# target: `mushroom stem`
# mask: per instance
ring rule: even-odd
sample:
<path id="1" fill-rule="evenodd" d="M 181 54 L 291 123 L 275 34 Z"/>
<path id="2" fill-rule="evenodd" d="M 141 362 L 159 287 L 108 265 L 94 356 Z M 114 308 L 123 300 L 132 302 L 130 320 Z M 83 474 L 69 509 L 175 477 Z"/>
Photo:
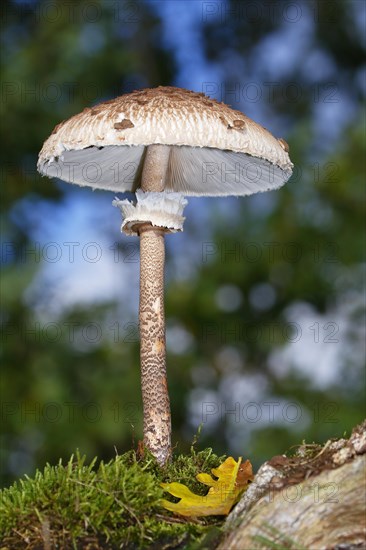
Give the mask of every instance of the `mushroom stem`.
<path id="1" fill-rule="evenodd" d="M 164 308 L 164 266 L 165 262 L 164 229 L 153 226 L 149 223 L 144 223 L 138 228 L 140 239 L 140 304 L 139 311 L 141 377 L 144 424 L 144 444 L 156 458 L 160 465 L 164 465 L 169 459 L 171 455 L 171 418 L 166 369 L 165 319 Z M 142 190 L 146 192 L 163 191 L 170 152 L 170 146 L 152 145 L 147 148 L 142 176 Z"/>
<path id="2" fill-rule="evenodd" d="M 141 187 L 144 192 L 160 192 L 164 191 L 165 179 L 169 161 L 171 147 L 167 145 L 154 144 L 147 147 L 142 174 Z"/>

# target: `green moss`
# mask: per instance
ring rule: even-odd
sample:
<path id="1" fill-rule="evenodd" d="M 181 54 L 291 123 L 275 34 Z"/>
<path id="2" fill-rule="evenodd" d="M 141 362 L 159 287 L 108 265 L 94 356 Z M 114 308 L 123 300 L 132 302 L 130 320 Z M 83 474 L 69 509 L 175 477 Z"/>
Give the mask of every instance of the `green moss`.
<path id="1" fill-rule="evenodd" d="M 46 465 L 43 472 L 38 471 L 33 478 L 25 477 L 2 491 L 0 509 L 0 548 L 60 548 L 67 549 L 87 548 L 91 549 L 184 548 L 213 548 L 212 540 L 218 537 L 218 527 L 223 519 L 211 518 L 189 521 L 174 516 L 159 505 L 159 501 L 164 495 L 160 482 L 178 481 L 185 484 L 198 494 L 205 494 L 208 490 L 194 478 L 200 472 L 210 472 L 211 468 L 217 467 L 226 458 L 216 456 L 210 448 L 197 453 L 193 447 L 189 456 L 178 455 L 165 469 L 160 469 L 152 456 L 147 453 L 143 459 L 138 459 L 134 450 L 119 456 L 107 463 L 101 462 L 97 465 L 96 458 L 87 466 L 86 459 L 76 452 L 65 466 L 60 462 L 55 466 Z"/>

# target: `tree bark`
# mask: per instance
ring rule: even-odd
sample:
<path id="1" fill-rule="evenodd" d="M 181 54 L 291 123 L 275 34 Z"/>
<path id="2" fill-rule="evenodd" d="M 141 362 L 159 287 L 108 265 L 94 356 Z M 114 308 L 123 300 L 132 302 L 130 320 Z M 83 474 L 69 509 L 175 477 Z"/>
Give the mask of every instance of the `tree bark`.
<path id="1" fill-rule="evenodd" d="M 355 429 L 349 440 L 328 441 L 324 447 L 317 450 L 317 455 L 309 457 L 300 456 L 293 460 L 284 456 L 276 457 L 262 466 L 255 477 L 254 481 L 237 506 L 228 517 L 225 527 L 225 535 L 217 550 L 246 550 L 283 548 L 309 550 L 347 550 L 365 548 L 366 540 L 366 433 L 364 424 Z M 303 478 L 300 482 L 296 483 L 297 478 Z"/>

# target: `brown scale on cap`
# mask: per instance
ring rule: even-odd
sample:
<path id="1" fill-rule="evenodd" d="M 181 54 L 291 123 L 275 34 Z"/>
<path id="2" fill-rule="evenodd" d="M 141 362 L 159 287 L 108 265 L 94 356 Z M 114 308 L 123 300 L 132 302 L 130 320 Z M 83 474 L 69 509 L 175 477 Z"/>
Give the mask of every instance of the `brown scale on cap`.
<path id="1" fill-rule="evenodd" d="M 228 125 L 228 129 L 230 130 L 232 129 L 241 131 L 245 131 L 246 127 L 246 124 L 244 120 L 241 120 L 237 119 L 233 121 L 232 125 L 230 124 Z"/>
<path id="2" fill-rule="evenodd" d="M 284 150 L 288 153 L 289 151 L 289 146 L 287 142 L 282 138 L 278 138 L 278 141 Z"/>
<path id="3" fill-rule="evenodd" d="M 114 123 L 114 129 L 118 130 L 122 130 L 135 127 L 134 126 L 134 124 L 128 119 L 124 119 L 124 120 L 120 122 Z"/>

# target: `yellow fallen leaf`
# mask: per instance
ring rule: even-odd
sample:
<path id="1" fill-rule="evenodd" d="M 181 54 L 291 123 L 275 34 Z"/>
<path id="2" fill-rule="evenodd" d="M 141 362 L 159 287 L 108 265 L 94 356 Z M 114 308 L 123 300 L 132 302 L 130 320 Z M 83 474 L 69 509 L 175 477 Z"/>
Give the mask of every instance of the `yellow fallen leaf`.
<path id="1" fill-rule="evenodd" d="M 230 511 L 232 507 L 238 500 L 241 493 L 248 486 L 248 481 L 253 479 L 252 466 L 248 459 L 243 464 L 241 456 L 237 462 L 230 456 L 217 468 L 211 470 L 214 475 L 217 479 L 206 473 L 201 473 L 196 476 L 197 480 L 209 486 L 210 488 L 206 496 L 197 495 L 188 489 L 185 485 L 176 482 L 168 483 L 162 483 L 161 486 L 172 495 L 181 499 L 177 504 L 164 499 L 161 502 L 163 507 L 175 513 L 185 516 L 194 516 L 227 515 Z"/>

